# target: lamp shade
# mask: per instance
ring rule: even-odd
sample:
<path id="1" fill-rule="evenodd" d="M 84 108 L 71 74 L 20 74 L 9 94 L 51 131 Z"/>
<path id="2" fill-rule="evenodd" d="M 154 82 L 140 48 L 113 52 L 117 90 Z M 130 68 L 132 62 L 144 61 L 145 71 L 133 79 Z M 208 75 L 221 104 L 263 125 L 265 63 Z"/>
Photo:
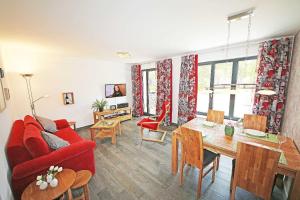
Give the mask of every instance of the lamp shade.
<path id="1" fill-rule="evenodd" d="M 259 90 L 257 93 L 257 94 L 269 96 L 274 95 L 277 93 L 273 90 L 267 89 L 261 89 L 263 90 Z"/>

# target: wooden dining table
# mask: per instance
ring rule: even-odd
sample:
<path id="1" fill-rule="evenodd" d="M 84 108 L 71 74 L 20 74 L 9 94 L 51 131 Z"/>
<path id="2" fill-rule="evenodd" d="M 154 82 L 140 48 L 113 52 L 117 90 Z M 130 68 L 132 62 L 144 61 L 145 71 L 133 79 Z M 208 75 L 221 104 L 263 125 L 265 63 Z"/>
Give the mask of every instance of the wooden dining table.
<path id="1" fill-rule="evenodd" d="M 278 164 L 277 173 L 293 178 L 293 182 L 292 187 L 289 194 L 289 199 L 294 200 L 300 200 L 300 154 L 294 142 L 291 138 L 287 137 L 283 136 L 277 136 L 279 140 L 286 141 L 280 145 L 278 142 L 264 140 L 261 138 L 249 137 L 243 133 L 243 128 L 235 129 L 235 134 L 231 137 L 225 135 L 224 130 L 224 125 L 216 125 L 212 127 L 205 126 L 203 123 L 206 120 L 202 118 L 196 118 L 182 125 L 187 128 L 201 132 L 204 137 L 203 142 L 204 148 L 229 157 L 235 158 L 237 153 L 237 142 L 252 142 L 261 145 L 276 149 L 283 152 L 285 159 L 285 163 L 279 162 Z M 182 136 L 180 132 L 180 128 L 178 128 L 173 131 L 172 136 L 172 163 L 171 163 L 173 175 L 176 175 L 178 171 L 178 147 L 181 142 Z"/>

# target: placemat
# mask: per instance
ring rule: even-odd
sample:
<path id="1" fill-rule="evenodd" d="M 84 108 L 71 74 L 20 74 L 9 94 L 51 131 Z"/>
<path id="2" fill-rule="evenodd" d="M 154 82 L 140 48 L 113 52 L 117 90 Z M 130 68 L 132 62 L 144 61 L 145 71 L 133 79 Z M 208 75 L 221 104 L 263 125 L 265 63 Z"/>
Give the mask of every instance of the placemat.
<path id="1" fill-rule="evenodd" d="M 244 133 L 239 133 L 239 135 L 245 136 L 250 138 L 263 140 L 266 141 L 276 143 L 278 144 L 279 142 L 277 136 L 278 135 L 272 134 L 267 134 L 267 136 L 265 137 L 257 137 Z"/>
<path id="2" fill-rule="evenodd" d="M 285 156 L 284 153 L 285 152 L 281 152 L 281 153 L 279 161 L 280 164 L 287 165 L 287 161 Z"/>

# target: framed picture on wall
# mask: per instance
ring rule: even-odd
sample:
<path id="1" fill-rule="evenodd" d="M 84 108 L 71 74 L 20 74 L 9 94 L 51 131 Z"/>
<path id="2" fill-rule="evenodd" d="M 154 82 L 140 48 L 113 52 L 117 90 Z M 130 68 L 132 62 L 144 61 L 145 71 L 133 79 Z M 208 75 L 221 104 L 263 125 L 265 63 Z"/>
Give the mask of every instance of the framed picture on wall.
<path id="1" fill-rule="evenodd" d="M 74 104 L 74 96 L 73 92 L 65 92 L 67 93 L 63 93 L 63 101 L 64 105 L 67 105 Z"/>
<path id="2" fill-rule="evenodd" d="M 0 112 L 4 111 L 5 107 L 6 109 L 6 104 L 4 95 L 4 91 L 2 81 L 0 77 Z"/>

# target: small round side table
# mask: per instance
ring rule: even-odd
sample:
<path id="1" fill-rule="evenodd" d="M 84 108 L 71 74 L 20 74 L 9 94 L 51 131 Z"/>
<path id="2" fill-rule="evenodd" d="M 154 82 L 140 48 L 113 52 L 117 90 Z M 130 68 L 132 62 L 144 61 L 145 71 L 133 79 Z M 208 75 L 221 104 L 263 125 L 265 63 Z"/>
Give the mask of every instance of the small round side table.
<path id="1" fill-rule="evenodd" d="M 49 184 L 48 187 L 44 190 L 40 190 L 38 186 L 36 185 L 36 181 L 34 181 L 26 187 L 26 188 L 23 192 L 21 198 L 23 200 L 38 200 L 36 199 L 50 200 L 55 199 L 59 197 L 66 192 L 71 193 L 70 188 L 74 182 L 76 178 L 76 172 L 70 169 L 63 169 L 63 171 L 57 174 L 56 177 L 58 179 L 58 183 L 57 187 L 52 188 Z"/>
<path id="2" fill-rule="evenodd" d="M 71 188 L 72 191 L 81 188 L 83 188 L 83 192 L 79 197 L 73 198 L 75 200 L 80 199 L 89 200 L 89 196 L 88 183 L 92 176 L 92 173 L 88 170 L 83 170 L 76 172 L 76 178 Z"/>

